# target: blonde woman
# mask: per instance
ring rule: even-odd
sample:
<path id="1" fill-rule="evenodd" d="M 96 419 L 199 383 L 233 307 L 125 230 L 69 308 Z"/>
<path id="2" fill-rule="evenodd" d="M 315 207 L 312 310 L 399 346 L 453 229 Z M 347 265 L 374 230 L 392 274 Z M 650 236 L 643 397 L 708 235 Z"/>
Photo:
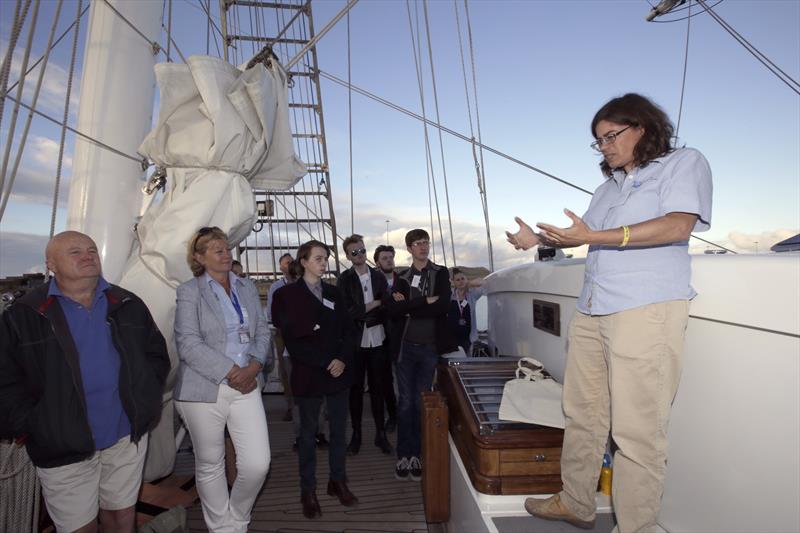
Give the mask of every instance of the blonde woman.
<path id="1" fill-rule="evenodd" d="M 175 391 L 176 406 L 190 433 L 195 453 L 196 482 L 206 524 L 210 532 L 246 533 L 255 499 L 262 486 L 270 465 L 270 451 L 266 418 L 261 398 L 262 368 L 272 362 L 268 360 L 269 331 L 256 288 L 252 282 L 231 273 L 232 259 L 226 234 L 217 227 L 203 227 L 189 241 L 187 260 L 195 277 L 178 287 L 175 333 L 180 363 Z M 229 493 L 224 466 L 224 434 L 227 427 L 236 452 L 237 476 Z"/>

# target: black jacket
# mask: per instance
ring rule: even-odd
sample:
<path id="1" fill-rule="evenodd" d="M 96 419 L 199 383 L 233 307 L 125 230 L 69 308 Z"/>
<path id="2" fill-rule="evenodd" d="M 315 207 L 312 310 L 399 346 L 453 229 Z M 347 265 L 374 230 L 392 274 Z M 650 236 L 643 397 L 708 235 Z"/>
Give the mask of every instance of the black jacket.
<path id="1" fill-rule="evenodd" d="M 383 297 L 383 303 L 389 318 L 406 317 L 400 344 L 408 327 L 408 322 L 416 318 L 435 318 L 436 349 L 440 355 L 456 351 L 458 348 L 447 324 L 447 314 L 451 297 L 449 273 L 446 268 L 429 261 L 427 267 L 434 275 L 432 295 L 439 296 L 438 300 L 432 304 L 428 304 L 426 297 L 418 297 L 411 300 L 410 268 L 400 273 L 396 278 L 395 287 Z M 406 298 L 402 301 L 395 301 L 391 292 L 400 292 Z"/>
<path id="2" fill-rule="evenodd" d="M 342 273 L 339 277 L 337 286 L 342 290 L 347 310 L 356 327 L 357 332 L 363 333 L 365 327 L 371 327 L 385 322 L 385 315 L 382 304 L 367 313 L 364 298 L 364 291 L 358 274 L 353 267 Z M 388 284 L 385 275 L 372 268 L 368 267 L 371 281 L 373 296 L 375 301 L 381 301 L 388 288 Z"/>
<path id="3" fill-rule="evenodd" d="M 398 315 L 390 316 L 387 307 L 388 303 L 386 299 L 396 292 L 405 295 L 410 294 L 410 288 L 407 281 L 396 273 L 393 273 L 393 283 L 390 289 L 387 282 L 387 292 L 385 296 L 381 307 L 386 315 L 385 328 L 387 338 L 385 344 L 392 359 L 396 360 L 399 354 L 403 335 L 404 335 L 407 317 L 404 315 L 396 316 Z"/>
<path id="4" fill-rule="evenodd" d="M 48 296 L 48 283 L 20 298 L 0 316 L 0 437 L 24 437 L 32 462 L 39 467 L 56 467 L 84 460 L 96 451 L 88 419 L 78 354 L 63 311 L 56 296 Z M 132 293 L 112 284 L 106 291 L 108 302 L 107 320 L 110 325 L 112 339 L 121 359 L 119 378 L 119 391 L 122 404 L 131 424 L 131 441 L 136 442 L 156 425 L 161 412 L 164 385 L 170 366 L 165 340 L 155 324 L 144 302 Z"/>
<path id="5" fill-rule="evenodd" d="M 340 290 L 335 286 L 322 282 L 323 297 L 329 304 L 321 303 L 302 279 L 280 288 L 274 293 L 271 311 L 274 325 L 279 329 L 292 362 L 291 381 L 292 393 L 297 396 L 317 396 L 333 393 L 349 387 L 352 383 L 352 327 Z M 333 359 L 338 359 L 345 363 L 345 372 L 335 379 L 326 369 Z"/>

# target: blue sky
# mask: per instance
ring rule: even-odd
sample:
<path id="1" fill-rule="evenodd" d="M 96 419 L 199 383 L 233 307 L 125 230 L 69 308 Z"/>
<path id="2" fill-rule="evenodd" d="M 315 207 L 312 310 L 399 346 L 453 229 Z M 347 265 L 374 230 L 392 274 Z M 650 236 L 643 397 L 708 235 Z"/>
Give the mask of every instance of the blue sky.
<path id="1" fill-rule="evenodd" d="M 645 23 L 649 5 L 644 1 L 474 1 L 469 3 L 475 48 L 480 116 L 484 143 L 592 191 L 602 180 L 590 143 L 589 123 L 595 111 L 610 98 L 633 90 L 653 98 L 676 121 L 679 106 L 687 22 Z M 712 166 L 715 184 L 713 228 L 702 237 L 745 251 L 752 250 L 757 240 L 761 251 L 771 243 L 800 229 L 800 97 L 765 69 L 706 14 L 693 17 L 680 137 L 684 143 L 703 151 Z M 391 243 L 397 246 L 407 228 L 430 225 L 422 124 L 354 93 L 353 98 L 353 156 L 356 232 L 366 235 L 368 247 L 383 241 L 388 218 Z M 351 12 L 352 83 L 417 113 L 420 108 L 405 1 L 361 0 Z M 514 252 L 504 243 L 503 230 L 514 228 L 513 216 L 565 225 L 563 206 L 580 213 L 587 207 L 589 197 L 493 155 L 485 153 L 485 170 L 496 262 L 503 266 L 531 258 Z M 46 234 L 49 228 L 49 202 L 58 129 L 35 118 L 23 168 L 1 227 L 0 257 L 28 257 L 41 240 L 19 234 Z M 800 1 L 725 0 L 713 9 L 794 79 L 800 79 Z M 458 262 L 471 265 L 487 264 L 482 216 L 469 144 L 444 135 L 444 147 Z M 453 1 L 439 0 L 428 2 L 434 60 L 442 123 L 456 131 L 469 133 Z M 347 90 L 325 80 L 322 89 L 335 205 L 340 234 L 350 231 Z M 184 53 L 205 53 L 205 27 L 196 4 L 174 1 L 175 38 Z M 346 79 L 346 33 L 343 19 L 317 46 L 322 70 Z M 59 90 L 63 90 L 69 47 L 67 41 L 57 49 L 47 73 L 53 112 L 60 116 Z M 341 0 L 314 1 L 315 26 L 318 30 L 345 5 Z M 442 214 L 446 216 L 437 132 L 430 129 Z M 6 49 L 12 2 L 0 2 L 0 44 Z M 427 111 L 433 117 L 433 96 L 427 57 L 423 65 Z M 0 260 L 0 275 L 10 275 L 19 262 Z M 0 142 L 5 145 L 11 104 L 7 101 Z M 46 41 L 46 29 L 37 34 L 40 54 Z M 63 8 L 72 18 L 76 5 L 69 1 Z M 43 2 L 45 13 L 52 13 L 53 2 Z M 459 1 L 462 29 L 465 25 L 463 2 Z"/>

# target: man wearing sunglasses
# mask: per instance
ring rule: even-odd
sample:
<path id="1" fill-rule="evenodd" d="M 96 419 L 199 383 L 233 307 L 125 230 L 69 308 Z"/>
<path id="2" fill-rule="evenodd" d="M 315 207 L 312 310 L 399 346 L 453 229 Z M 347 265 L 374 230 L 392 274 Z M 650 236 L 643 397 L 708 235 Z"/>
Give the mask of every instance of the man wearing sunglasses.
<path id="1" fill-rule="evenodd" d="M 354 369 L 354 381 L 350 394 L 350 413 L 353 432 L 347 449 L 349 454 L 354 455 L 359 452 L 362 438 L 362 421 L 365 373 L 368 379 L 371 408 L 376 430 L 374 444 L 385 454 L 392 454 L 392 448 L 386 437 L 384 418 L 384 387 L 392 384 L 384 384 L 384 368 L 389 357 L 383 346 L 386 337 L 384 323 L 385 316 L 381 307 L 381 300 L 387 289 L 386 277 L 380 272 L 367 265 L 367 252 L 361 235 L 355 234 L 344 239 L 342 247 L 347 259 L 352 263 L 352 267 L 341 274 L 338 284 L 342 291 L 348 312 L 356 325 Z"/>

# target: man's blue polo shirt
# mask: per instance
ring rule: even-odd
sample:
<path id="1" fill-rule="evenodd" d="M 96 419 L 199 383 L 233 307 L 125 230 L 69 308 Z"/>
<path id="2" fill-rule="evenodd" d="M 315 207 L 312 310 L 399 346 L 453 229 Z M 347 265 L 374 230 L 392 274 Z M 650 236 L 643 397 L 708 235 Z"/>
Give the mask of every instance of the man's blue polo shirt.
<path id="1" fill-rule="evenodd" d="M 50 282 L 48 295 L 56 296 L 66 318 L 74 344 L 78 352 L 88 418 L 96 449 L 101 450 L 114 445 L 117 441 L 131 432 L 130 422 L 123 408 L 119 393 L 119 375 L 121 358 L 112 341 L 110 326 L 107 320 L 108 302 L 105 292 L 110 286 L 101 276 L 98 281 L 91 309 L 87 308 L 62 294 L 54 279 Z"/>

